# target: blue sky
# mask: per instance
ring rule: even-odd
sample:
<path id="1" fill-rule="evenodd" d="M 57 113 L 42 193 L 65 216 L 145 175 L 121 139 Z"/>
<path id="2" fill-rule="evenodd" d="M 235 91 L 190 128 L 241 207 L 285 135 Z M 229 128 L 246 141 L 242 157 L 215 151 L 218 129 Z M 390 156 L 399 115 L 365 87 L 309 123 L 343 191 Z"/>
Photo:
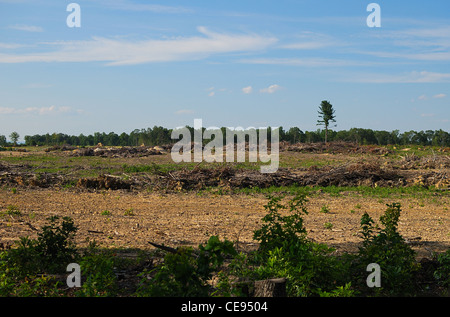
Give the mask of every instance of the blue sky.
<path id="1" fill-rule="evenodd" d="M 205 126 L 247 127 L 280 126 L 286 129 L 296 126 L 303 130 L 317 130 L 317 110 L 322 100 L 329 100 L 336 110 L 336 130 L 345 130 L 353 127 L 392 131 L 450 129 L 450 2 L 446 0 L 416 1 L 377 1 L 381 9 L 381 28 L 370 28 L 367 24 L 367 5 L 373 1 L 353 0 L 334 1 L 292 0 L 191 1 L 85 0 L 75 1 L 81 8 L 81 27 L 68 28 L 66 20 L 71 13 L 65 10 L 70 1 L 52 0 L 0 0 L 0 135 L 7 135 L 16 130 L 21 136 L 58 132 L 77 135 L 98 132 L 125 132 L 157 125 L 172 128 L 193 124 L 195 118 L 202 119 Z"/>

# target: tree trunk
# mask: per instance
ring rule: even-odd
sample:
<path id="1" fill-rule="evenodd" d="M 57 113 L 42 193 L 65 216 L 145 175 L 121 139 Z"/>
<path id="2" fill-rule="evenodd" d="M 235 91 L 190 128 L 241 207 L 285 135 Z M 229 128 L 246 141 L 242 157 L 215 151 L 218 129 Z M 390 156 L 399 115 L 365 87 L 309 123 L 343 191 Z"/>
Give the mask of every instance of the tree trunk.
<path id="1" fill-rule="evenodd" d="M 273 279 L 257 281 L 255 282 L 255 286 L 254 297 L 286 297 L 286 279 L 284 278 L 279 278 L 277 279 Z"/>

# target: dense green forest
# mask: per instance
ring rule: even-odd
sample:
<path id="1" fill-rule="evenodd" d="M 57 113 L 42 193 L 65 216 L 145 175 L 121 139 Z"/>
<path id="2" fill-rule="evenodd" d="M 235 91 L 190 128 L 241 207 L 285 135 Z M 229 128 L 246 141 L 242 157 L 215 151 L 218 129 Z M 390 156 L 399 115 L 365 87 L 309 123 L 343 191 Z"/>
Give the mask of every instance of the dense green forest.
<path id="1" fill-rule="evenodd" d="M 172 129 L 168 129 L 160 126 L 154 126 L 153 128 L 141 129 L 137 129 L 128 134 L 124 132 L 119 135 L 113 132 L 108 133 L 104 133 L 97 132 L 92 135 L 68 135 L 61 133 L 27 136 L 24 137 L 25 145 L 30 146 L 39 146 L 62 145 L 64 144 L 76 146 L 93 146 L 100 143 L 106 146 L 135 146 L 142 145 L 151 146 L 172 144 L 178 141 L 171 138 Z M 359 144 L 382 145 L 417 145 L 450 146 L 450 134 L 442 129 L 438 130 L 416 131 L 400 132 L 398 129 L 391 132 L 360 128 L 353 128 L 349 130 L 334 131 L 328 130 L 328 142 L 337 141 L 354 142 Z M 312 143 L 325 141 L 325 130 L 319 129 L 315 131 L 303 131 L 297 127 L 293 127 L 287 130 L 280 127 L 279 134 L 280 141 L 284 141 L 292 143 Z M 9 145 L 5 137 L 0 135 L 0 146 L 4 146 Z M 224 136 L 226 135 L 227 129 L 221 128 Z M 191 127 L 187 127 L 191 132 L 192 137 L 194 129 Z M 245 130 L 240 132 L 245 134 Z"/>

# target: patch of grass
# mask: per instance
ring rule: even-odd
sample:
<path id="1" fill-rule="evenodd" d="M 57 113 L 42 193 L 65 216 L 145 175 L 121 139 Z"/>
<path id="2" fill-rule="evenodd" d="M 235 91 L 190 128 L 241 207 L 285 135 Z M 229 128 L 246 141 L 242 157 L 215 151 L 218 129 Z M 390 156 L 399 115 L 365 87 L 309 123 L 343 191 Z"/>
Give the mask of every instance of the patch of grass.
<path id="1" fill-rule="evenodd" d="M 161 174 L 165 174 L 172 171 L 176 170 L 180 168 L 175 165 L 171 164 L 160 164 L 150 163 L 152 164 L 144 165 L 133 165 L 123 164 L 122 166 L 123 172 L 128 173 L 140 173 Z"/>
<path id="2" fill-rule="evenodd" d="M 244 188 L 232 189 L 233 193 L 254 194 L 285 194 L 294 195 L 298 193 L 302 193 L 311 196 L 316 196 L 322 194 L 327 194 L 333 197 L 339 197 L 344 194 L 349 195 L 366 197 L 379 198 L 382 203 L 382 198 L 400 198 L 404 197 L 425 199 L 426 198 L 435 198 L 435 195 L 443 195 L 443 193 L 433 188 L 426 188 L 421 186 L 403 187 L 373 187 L 365 186 L 349 187 L 329 186 L 325 187 L 317 186 L 313 187 L 307 186 L 304 187 L 295 184 L 290 186 L 272 186 L 265 188 L 253 187 L 255 188 Z"/>
<path id="3" fill-rule="evenodd" d="M 21 216 L 22 214 L 22 213 L 17 206 L 13 205 L 9 205 L 6 210 L 1 213 L 1 214 L 11 216 Z"/>
<path id="4" fill-rule="evenodd" d="M 125 217 L 126 216 L 135 216 L 134 209 L 132 208 L 128 209 L 124 212 Z"/>

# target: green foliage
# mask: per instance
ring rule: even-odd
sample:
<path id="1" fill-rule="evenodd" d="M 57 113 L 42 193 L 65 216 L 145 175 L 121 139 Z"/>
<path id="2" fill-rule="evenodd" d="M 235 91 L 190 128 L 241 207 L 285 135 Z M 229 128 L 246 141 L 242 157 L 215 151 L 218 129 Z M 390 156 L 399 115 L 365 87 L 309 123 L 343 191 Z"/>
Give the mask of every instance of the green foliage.
<path id="1" fill-rule="evenodd" d="M 335 290 L 329 291 L 323 291 L 319 290 L 319 296 L 322 297 L 354 297 L 356 294 L 355 290 L 352 289 L 351 284 L 352 283 L 348 283 L 343 286 L 338 286 Z"/>
<path id="2" fill-rule="evenodd" d="M 237 255 L 232 243 L 226 240 L 222 243 L 217 236 L 212 236 L 205 246 L 200 245 L 197 253 L 191 248 L 180 248 L 174 253 L 167 253 L 164 258 L 164 263 L 151 272 L 144 272 L 140 287 L 137 292 L 138 296 L 189 297 L 201 297 L 208 296 L 210 289 L 208 281 L 212 277 L 212 273 L 217 270 L 223 264 L 226 255 Z M 155 275 L 148 280 L 148 273 Z"/>
<path id="3" fill-rule="evenodd" d="M 306 230 L 303 226 L 303 221 L 302 214 L 308 214 L 304 203 L 307 201 L 304 194 L 299 194 L 289 201 L 287 205 L 281 203 L 282 197 L 269 196 L 269 200 L 268 204 L 264 206 L 267 212 L 267 214 L 261 219 L 264 223 L 260 229 L 254 231 L 254 239 L 260 243 L 260 251 L 264 253 L 269 250 L 286 247 L 304 242 L 306 235 Z M 283 216 L 283 211 L 288 210 L 288 214 Z"/>
<path id="4" fill-rule="evenodd" d="M 81 258 L 78 264 L 80 265 L 81 271 L 81 275 L 83 279 L 82 284 L 80 289 L 76 291 L 76 296 L 85 297 L 109 297 L 117 295 L 118 290 L 117 287 L 117 278 L 114 271 L 115 263 L 114 258 L 111 253 L 106 251 L 102 252 L 96 249 L 95 245 L 91 244 L 87 252 Z"/>
<path id="5" fill-rule="evenodd" d="M 306 230 L 303 225 L 302 215 L 307 214 L 305 205 L 306 199 L 304 195 L 297 195 L 285 205 L 280 203 L 281 197 L 271 197 L 266 207 L 268 213 L 263 219 L 264 224 L 261 229 L 255 231 L 254 238 L 260 242 L 260 247 L 254 259 L 257 264 L 254 274 L 254 278 L 261 279 L 281 277 L 287 277 L 287 291 L 290 296 L 311 296 L 318 295 L 320 288 L 324 291 L 331 291 L 344 280 L 342 272 L 345 264 L 340 259 L 328 256 L 335 250 L 323 244 L 314 243 L 306 239 Z M 286 214 L 285 210 L 289 210 L 286 216 L 281 214 Z M 329 270 L 330 266 L 336 270 Z"/>
<path id="6" fill-rule="evenodd" d="M 0 253 L 0 297 L 40 297 L 49 296 L 53 297 L 57 296 L 61 296 L 61 292 L 58 287 L 58 282 L 51 277 L 42 275 L 28 275 L 23 273 L 20 266 L 17 266 L 9 252 L 4 251 Z"/>
<path id="7" fill-rule="evenodd" d="M 43 227 L 41 232 L 38 233 L 38 237 L 35 249 L 38 254 L 44 261 L 48 265 L 53 267 L 57 270 L 65 269 L 67 264 L 74 260 L 76 249 L 72 240 L 75 234 L 78 229 L 71 218 L 67 217 L 63 217 L 61 222 L 58 216 L 53 216 L 48 218 L 49 224 Z"/>
<path id="8" fill-rule="evenodd" d="M 13 249 L 9 252 L 9 258 L 11 262 L 18 266 L 24 275 L 36 272 L 47 272 L 52 273 L 63 272 L 67 264 L 74 260 L 76 256 L 76 250 L 72 240 L 73 236 L 77 229 L 74 225 L 72 219 L 64 216 L 62 222 L 58 223 L 59 217 L 54 216 L 47 219 L 50 223 L 43 227 L 36 240 L 32 240 L 27 237 L 21 237 L 17 243 L 17 248 Z"/>
<path id="9" fill-rule="evenodd" d="M 168 164 L 158 164 L 152 163 L 148 165 L 130 165 L 124 164 L 122 167 L 125 173 L 148 173 L 156 175 L 162 175 L 167 174 L 167 173 L 176 169 L 176 166 L 175 166 Z"/>
<path id="10" fill-rule="evenodd" d="M 329 141 L 334 141 L 355 142 L 361 144 L 392 145 L 408 145 L 433 146 L 437 147 L 450 146 L 450 132 L 441 130 L 413 131 L 406 131 L 400 134 L 399 130 L 387 131 L 382 131 L 360 128 L 352 128 L 349 130 L 334 131 L 330 130 L 325 134 L 321 131 L 303 131 L 296 127 L 290 127 L 286 132 L 280 126 L 280 141 L 286 141 L 291 143 L 306 142 L 323 142 L 326 135 Z M 109 133 L 99 132 L 86 136 L 82 134 L 78 136 L 59 133 L 41 135 L 25 136 L 24 138 L 26 146 L 39 146 L 62 145 L 64 144 L 76 146 L 94 146 L 100 143 L 106 146 L 138 146 L 142 144 L 151 145 L 166 145 L 178 141 L 171 138 L 172 129 L 160 127 L 154 127 L 140 130 L 137 129 L 128 134 L 124 132 L 119 135 L 113 132 Z M 322 120 L 318 120 L 319 125 L 324 125 L 324 118 L 328 119 L 328 123 L 334 122 L 334 110 L 330 113 L 327 108 L 322 109 L 322 103 L 319 109 L 319 115 Z M 0 148 L 7 145 L 6 138 L 0 135 Z M 193 136 L 193 127 L 188 127 L 192 134 Z M 226 128 L 221 128 L 222 131 L 226 131 Z M 333 120 L 329 119 L 333 116 Z"/>
<path id="11" fill-rule="evenodd" d="M 20 135 L 16 132 L 15 131 L 11 133 L 9 137 L 10 137 L 11 141 L 15 144 L 13 145 L 16 146 L 18 141 L 20 137 Z"/>
<path id="12" fill-rule="evenodd" d="M 6 210 L 1 213 L 2 215 L 17 216 L 21 216 L 22 214 L 18 207 L 14 205 L 9 205 Z"/>
<path id="13" fill-rule="evenodd" d="M 216 236 L 210 237 L 206 244 L 200 244 L 198 248 L 184 247 L 165 253 L 161 262 L 154 266 L 142 268 L 137 275 L 139 283 L 130 295 L 160 297 L 252 296 L 255 281 L 282 277 L 286 278 L 287 295 L 293 297 L 319 296 L 325 297 L 380 296 L 420 296 L 420 288 L 417 282 L 419 266 L 415 259 L 415 253 L 405 242 L 397 230 L 402 207 L 398 203 L 388 204 L 385 213 L 380 217 L 381 229 L 366 212 L 361 216 L 361 244 L 358 253 L 336 255 L 333 248 L 308 240 L 302 217 L 307 214 L 305 194 L 298 194 L 288 201 L 281 196 L 269 197 L 261 227 L 254 231 L 254 238 L 261 243 L 256 251 L 237 253 L 233 243 L 227 240 L 222 241 Z M 43 227 L 36 240 L 23 236 L 17 243 L 15 248 L 0 253 L 0 296 L 63 296 L 68 294 L 64 282 L 55 280 L 53 273 L 62 273 L 69 262 L 80 264 L 82 283 L 81 287 L 70 291 L 71 296 L 91 297 L 106 296 L 120 296 L 122 291 L 116 273 L 117 268 L 122 264 L 112 251 L 100 249 L 91 243 L 86 251 L 78 253 L 73 242 L 73 237 L 77 229 L 70 218 L 55 217 L 48 218 L 49 224 Z M 436 257 L 436 265 L 427 277 L 431 277 L 442 290 L 450 285 L 450 250 Z M 381 267 L 381 288 L 369 288 L 366 283 L 367 264 L 376 263 Z"/>
<path id="14" fill-rule="evenodd" d="M 361 217 L 361 231 L 363 238 L 362 247 L 360 247 L 357 260 L 361 276 L 368 274 L 365 270 L 367 265 L 371 263 L 376 263 L 381 266 L 382 293 L 386 295 L 393 295 L 397 296 L 410 295 L 414 287 L 414 273 L 419 269 L 415 260 L 415 253 L 410 246 L 406 244 L 403 238 L 398 232 L 397 228 L 402 206 L 398 203 L 388 204 L 384 214 L 379 218 L 384 228 L 380 229 L 375 228 L 373 219 L 366 213 Z"/>
<path id="15" fill-rule="evenodd" d="M 450 249 L 443 253 L 438 255 L 437 257 L 437 261 L 439 265 L 435 272 L 434 273 L 434 277 L 442 287 L 447 287 L 447 289 L 450 285 Z"/>
<path id="16" fill-rule="evenodd" d="M 49 225 L 44 226 L 38 234 L 38 238 L 34 240 L 22 236 L 16 243 L 16 248 L 0 253 L 0 296 L 19 296 L 23 297 L 34 296 L 57 296 L 61 295 L 61 291 L 58 287 L 59 282 L 48 276 L 44 276 L 43 273 L 60 273 L 64 271 L 68 263 L 74 260 L 76 256 L 74 247 L 70 240 L 77 229 L 70 218 L 64 217 L 62 222 L 58 223 L 58 217 L 54 216 L 47 219 L 49 221 Z"/>
<path id="17" fill-rule="evenodd" d="M 330 123 L 332 122 L 336 122 L 335 119 L 335 112 L 332 105 L 329 101 L 322 101 L 318 112 L 320 120 L 317 121 L 317 125 L 322 125 L 324 126 L 326 131 L 325 136 L 325 143 L 327 142 L 328 138 L 328 128 Z"/>

